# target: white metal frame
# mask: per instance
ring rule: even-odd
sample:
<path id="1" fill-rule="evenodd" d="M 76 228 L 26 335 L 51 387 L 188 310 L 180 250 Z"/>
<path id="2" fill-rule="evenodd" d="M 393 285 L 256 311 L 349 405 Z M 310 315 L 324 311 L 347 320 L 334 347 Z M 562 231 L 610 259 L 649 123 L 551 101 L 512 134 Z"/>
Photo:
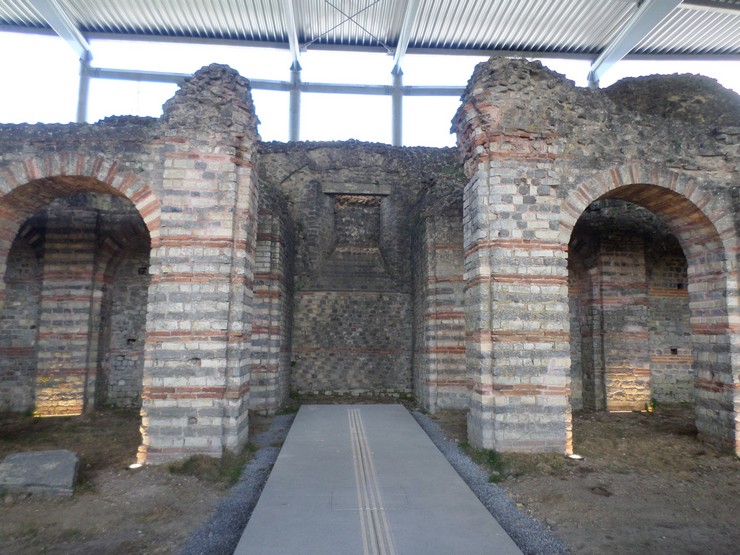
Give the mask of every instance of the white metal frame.
<path id="1" fill-rule="evenodd" d="M 305 92 L 374 95 L 384 95 L 392 97 L 392 145 L 403 145 L 403 97 L 408 96 L 461 96 L 464 87 L 403 86 L 402 60 L 408 51 L 411 33 L 421 5 L 421 0 L 406 0 L 398 5 L 399 23 L 394 35 L 398 37 L 396 48 L 392 51 L 385 45 L 381 48 L 331 48 L 337 50 L 385 51 L 393 54 L 393 66 L 390 85 L 356 85 L 302 82 L 300 56 L 302 48 L 299 42 L 296 15 L 296 0 L 281 0 L 285 27 L 288 31 L 288 46 L 291 56 L 290 81 L 249 80 L 253 89 L 289 92 L 289 141 L 300 141 L 301 94 Z M 78 122 L 86 122 L 90 79 L 114 79 L 168 83 L 179 83 L 189 75 L 175 73 L 122 70 L 92 66 L 92 51 L 88 41 L 94 38 L 216 44 L 286 48 L 285 44 L 248 41 L 129 36 L 113 34 L 91 34 L 86 38 L 56 0 L 28 0 L 51 27 L 77 54 L 80 60 L 80 72 L 77 117 Z M 679 4 L 687 8 L 736 12 L 738 8 L 709 0 L 647 0 L 640 0 L 633 14 L 613 40 L 597 57 L 582 54 L 564 55 L 559 53 L 486 51 L 474 50 L 456 51 L 432 49 L 413 49 L 414 53 L 469 55 L 498 55 L 518 57 L 586 59 L 592 61 L 588 77 L 589 86 L 598 87 L 601 76 L 618 61 L 626 57 L 633 59 L 665 59 L 665 56 L 629 56 L 629 52 Z M 737 60 L 738 56 L 690 56 L 695 60 Z M 342 13 L 346 20 L 358 24 L 353 18 L 357 15 Z M 325 49 L 318 45 L 312 48 Z"/>

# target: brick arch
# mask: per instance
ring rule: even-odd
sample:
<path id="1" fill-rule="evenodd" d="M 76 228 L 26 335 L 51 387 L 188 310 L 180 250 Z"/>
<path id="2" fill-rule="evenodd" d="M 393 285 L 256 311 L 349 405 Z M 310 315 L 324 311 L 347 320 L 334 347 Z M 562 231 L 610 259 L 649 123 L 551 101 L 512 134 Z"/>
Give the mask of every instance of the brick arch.
<path id="1" fill-rule="evenodd" d="M 146 183 L 138 178 L 137 173 L 101 156 L 89 156 L 64 152 L 57 152 L 10 163 L 0 168 L 0 306 L 2 306 L 4 295 L 4 279 L 7 254 L 19 228 L 27 218 L 56 198 L 81 191 L 105 193 L 127 198 L 135 205 L 149 232 L 153 249 L 159 245 L 161 201 Z"/>
<path id="2" fill-rule="evenodd" d="M 60 152 L 10 163 L 0 169 L 0 198 L 3 208 L 2 216 L 19 217 L 23 220 L 43 206 L 50 200 L 73 192 L 86 191 L 106 193 L 127 198 L 135 205 L 149 231 L 154 247 L 159 237 L 160 216 L 161 202 L 148 185 L 138 178 L 137 173 L 101 156 L 90 156 Z"/>
<path id="3" fill-rule="evenodd" d="M 127 199 L 133 204 L 147 229 L 151 249 L 159 243 L 161 202 L 146 182 L 135 172 L 114 161 L 110 161 L 100 156 L 89 156 L 66 153 L 48 153 L 0 167 L 0 310 L 5 304 L 5 277 L 11 247 L 23 223 L 54 200 L 80 192 L 97 192 Z M 95 394 L 100 333 L 99 327 L 100 293 L 106 278 L 102 267 L 91 273 L 90 282 L 95 294 L 91 295 L 90 316 L 86 321 L 75 321 L 75 325 L 87 325 L 84 340 L 80 331 L 69 332 L 43 321 L 39 325 L 39 330 L 46 324 L 46 333 L 39 332 L 36 345 L 37 353 L 44 352 L 49 356 L 36 361 L 35 373 L 41 373 L 40 381 L 46 378 L 50 385 L 43 381 L 36 384 L 36 409 L 43 414 L 76 414 L 91 408 Z M 55 341 L 59 344 L 68 341 L 71 346 L 67 351 L 68 357 L 57 359 L 48 347 Z M 61 269 L 50 270 L 51 283 L 59 279 Z M 60 395 L 56 393 L 56 386 L 62 387 Z M 73 294 L 68 302 L 76 302 Z M 111 252 L 107 258 L 113 258 L 116 254 Z M 48 344 L 41 346 L 42 337 Z"/>
<path id="4" fill-rule="evenodd" d="M 737 238 L 731 203 L 702 189 L 694 179 L 655 165 L 633 164 L 611 169 L 582 184 L 569 194 L 562 206 L 560 228 L 562 242 L 568 243 L 576 222 L 583 212 L 592 202 L 603 199 L 617 199 L 636 203 L 661 217 L 679 241 L 688 262 L 689 300 L 695 378 L 696 422 L 701 436 L 721 444 L 732 444 L 740 455 L 740 426 L 736 418 L 740 404 L 740 362 L 732 347 L 738 338 L 740 309 L 738 305 Z"/>

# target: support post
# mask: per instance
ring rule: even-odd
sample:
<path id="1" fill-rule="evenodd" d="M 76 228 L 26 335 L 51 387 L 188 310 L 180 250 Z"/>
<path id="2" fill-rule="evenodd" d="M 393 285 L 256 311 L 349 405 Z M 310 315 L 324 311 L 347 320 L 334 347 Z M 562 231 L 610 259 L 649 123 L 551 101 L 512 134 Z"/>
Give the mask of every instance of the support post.
<path id="1" fill-rule="evenodd" d="M 301 65 L 295 60 L 290 68 L 291 74 L 289 112 L 289 142 L 296 142 L 300 140 L 300 123 L 301 101 Z"/>
<path id="2" fill-rule="evenodd" d="M 399 65 L 395 65 L 392 71 L 393 78 L 392 101 L 392 146 L 402 146 L 403 142 L 403 93 L 402 89 L 403 85 L 403 73 Z"/>
<path id="3" fill-rule="evenodd" d="M 88 102 L 89 94 L 89 89 L 91 74 L 90 62 L 92 57 L 90 51 L 86 51 L 80 59 L 80 75 L 78 93 L 77 118 L 77 123 L 85 123 L 87 119 Z"/>

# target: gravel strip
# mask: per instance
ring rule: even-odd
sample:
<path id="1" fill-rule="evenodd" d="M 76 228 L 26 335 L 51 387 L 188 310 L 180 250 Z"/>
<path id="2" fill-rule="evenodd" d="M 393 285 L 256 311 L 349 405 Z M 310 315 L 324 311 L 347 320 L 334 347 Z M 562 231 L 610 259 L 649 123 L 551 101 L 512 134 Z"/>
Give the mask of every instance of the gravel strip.
<path id="1" fill-rule="evenodd" d="M 279 445 L 284 441 L 295 415 L 289 414 L 275 416 L 271 424 L 270 429 L 257 435 L 252 441 L 259 449 L 253 458 L 244 469 L 239 482 L 231 489 L 228 495 L 218 506 L 208 522 L 195 531 L 180 551 L 181 555 L 230 555 L 234 552 L 279 453 L 280 449 Z"/>
<path id="2" fill-rule="evenodd" d="M 295 415 L 279 415 L 273 419 L 270 429 L 256 436 L 253 441 L 259 448 L 252 460 L 245 468 L 239 481 L 230 491 L 228 496 L 221 502 L 208 522 L 194 532 L 181 551 L 181 555 L 231 555 L 239 541 L 281 448 L 272 445 L 284 441 Z M 411 413 L 433 442 L 484 505 L 526 555 L 540 554 L 555 555 L 569 553 L 563 543 L 552 535 L 544 525 L 517 508 L 514 502 L 501 487 L 489 482 L 487 474 L 462 451 L 457 442 L 446 438 L 438 424 L 419 412 Z"/>
<path id="3" fill-rule="evenodd" d="M 484 505 L 524 553 L 528 555 L 540 554 L 547 555 L 567 554 L 568 551 L 562 541 L 552 535 L 544 525 L 517 508 L 515 503 L 501 487 L 489 482 L 487 474 L 463 452 L 457 442 L 447 439 L 438 424 L 425 415 L 415 411 L 411 413 L 433 442 Z"/>

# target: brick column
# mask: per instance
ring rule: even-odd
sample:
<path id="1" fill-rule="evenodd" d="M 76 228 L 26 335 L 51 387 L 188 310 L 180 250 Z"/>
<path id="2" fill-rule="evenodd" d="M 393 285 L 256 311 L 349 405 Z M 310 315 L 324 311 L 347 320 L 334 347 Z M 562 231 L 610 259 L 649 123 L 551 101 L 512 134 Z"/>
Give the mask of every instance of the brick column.
<path id="1" fill-rule="evenodd" d="M 424 217 L 413 235 L 414 301 L 415 335 L 414 369 L 414 390 L 416 399 L 427 409 L 433 411 L 446 408 L 466 408 L 469 384 L 465 370 L 464 312 L 462 304 L 464 283 L 462 268 L 463 256 L 459 212 L 455 211 L 452 216 L 432 215 Z"/>
<path id="2" fill-rule="evenodd" d="M 251 336 L 253 272 L 257 191 L 252 165 L 257 126 L 247 81 L 229 68 L 214 64 L 197 72 L 166 105 L 163 119 L 161 235 L 152 253 L 143 387 L 142 424 L 143 443 L 139 451 L 139 460 L 156 463 L 197 453 L 220 456 L 224 449 L 238 450 L 246 441 L 248 429 L 247 410 L 249 395 L 249 348 Z"/>
<path id="3" fill-rule="evenodd" d="M 599 399 L 603 394 L 605 405 L 597 406 L 612 411 L 643 410 L 651 399 L 650 376 L 650 356 L 648 330 L 648 308 L 647 281 L 645 269 L 644 242 L 641 238 L 620 236 L 602 240 L 599 256 L 599 271 L 592 279 L 593 290 L 599 293 L 595 308 L 601 314 L 598 323 L 600 329 L 593 330 L 593 336 L 600 339 L 601 352 L 593 356 L 594 386 L 604 385 L 604 393 L 595 392 L 594 398 Z"/>
<path id="4" fill-rule="evenodd" d="M 255 308 L 252 339 L 252 360 L 251 364 L 252 382 L 250 389 L 250 408 L 265 413 L 274 413 L 286 401 L 290 390 L 293 269 L 294 247 L 294 225 L 288 214 L 286 201 L 282 199 L 273 191 L 263 192 L 260 198 L 260 205 L 255 263 L 254 286 Z"/>
<path id="5" fill-rule="evenodd" d="M 76 209 L 58 213 L 48 221 L 45 235 L 40 315 L 39 320 L 37 365 L 35 392 L 35 413 L 41 416 L 78 415 L 94 407 L 97 358 L 90 350 L 96 348 L 102 285 L 96 278 L 97 212 L 90 210 Z"/>
<path id="6" fill-rule="evenodd" d="M 505 451 L 543 451 L 566 452 L 571 451 L 570 360 L 568 304 L 567 239 L 559 231 L 558 181 L 554 168 L 556 135 L 546 122 L 530 121 L 518 111 L 528 103 L 535 87 L 530 71 L 508 61 L 494 59 L 477 67 L 454 122 L 469 181 L 464 194 L 465 300 L 467 366 L 473 385 L 467 431 L 471 442 L 480 447 Z"/>

